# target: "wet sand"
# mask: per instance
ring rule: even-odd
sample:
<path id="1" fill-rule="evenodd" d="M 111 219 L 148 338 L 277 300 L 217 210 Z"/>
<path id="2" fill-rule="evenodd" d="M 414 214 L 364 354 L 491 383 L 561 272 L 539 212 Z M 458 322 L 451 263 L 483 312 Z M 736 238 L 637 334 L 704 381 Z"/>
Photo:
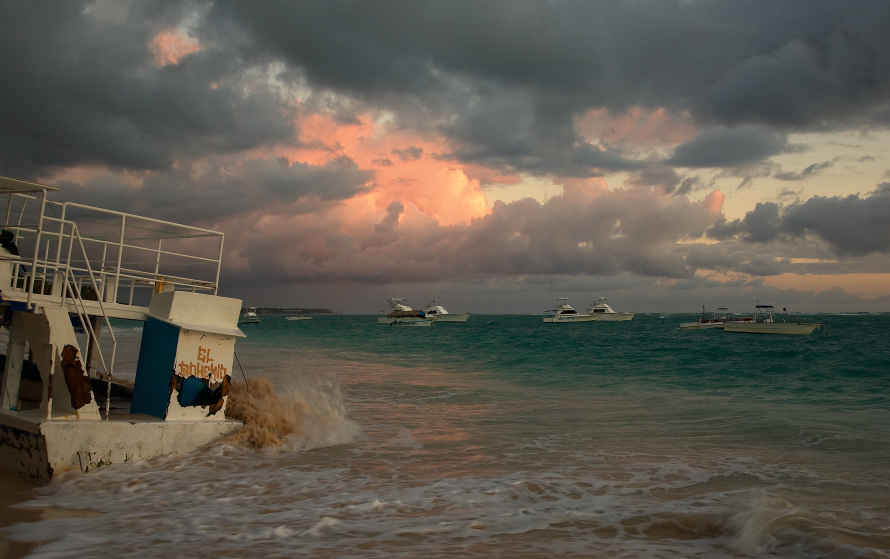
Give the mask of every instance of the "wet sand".
<path id="1" fill-rule="evenodd" d="M 0 470 L 0 557 L 7 559 L 17 559 L 25 556 L 44 542 L 14 542 L 9 540 L 7 531 L 3 528 L 19 522 L 34 522 L 40 520 L 42 515 L 40 509 L 20 508 L 13 505 L 31 500 L 39 483 L 17 475 Z"/>

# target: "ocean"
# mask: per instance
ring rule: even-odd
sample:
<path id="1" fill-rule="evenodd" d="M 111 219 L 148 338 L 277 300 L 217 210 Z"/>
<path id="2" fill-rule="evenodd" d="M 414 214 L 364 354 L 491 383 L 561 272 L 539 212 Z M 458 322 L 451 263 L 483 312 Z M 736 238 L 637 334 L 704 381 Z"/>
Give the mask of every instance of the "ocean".
<path id="1" fill-rule="evenodd" d="M 828 333 L 797 337 L 678 330 L 678 325 L 698 315 L 639 315 L 625 323 L 543 324 L 540 315 L 473 315 L 466 324 L 435 324 L 429 328 L 379 326 L 375 316 L 321 315 L 306 321 L 286 321 L 283 316 L 263 315 L 261 324 L 242 327 L 248 337 L 237 342 L 234 381 L 269 379 L 278 403 L 260 409 L 270 420 L 288 414 L 296 432 L 259 449 L 238 440 L 220 442 L 188 455 L 114 465 L 87 473 L 66 473 L 41 486 L 7 476 L 0 478 L 4 511 L 0 555 L 62 558 L 101 555 L 111 557 L 725 557 L 890 558 L 890 314 L 793 316 L 830 323 Z M 120 323 L 117 373 L 132 378 L 141 329 L 134 324 Z"/>

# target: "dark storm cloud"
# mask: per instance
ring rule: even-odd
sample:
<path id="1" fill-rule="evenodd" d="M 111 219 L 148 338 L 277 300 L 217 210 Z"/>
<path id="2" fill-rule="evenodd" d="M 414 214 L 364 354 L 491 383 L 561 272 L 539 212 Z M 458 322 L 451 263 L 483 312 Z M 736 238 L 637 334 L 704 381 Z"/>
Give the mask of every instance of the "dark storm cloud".
<path id="1" fill-rule="evenodd" d="M 862 256 L 875 252 L 890 252 L 890 190 L 878 190 L 869 196 L 825 197 L 818 196 L 782 208 L 774 203 L 758 203 L 753 211 L 747 213 L 745 218 L 729 222 L 721 217 L 708 232 L 709 237 L 719 240 L 727 240 L 737 238 L 750 243 L 765 243 L 784 237 L 794 238 L 812 234 L 828 243 L 834 253 L 843 256 Z"/>
<path id="2" fill-rule="evenodd" d="M 788 144 L 786 136 L 780 133 L 749 127 L 738 128 L 716 129 L 706 131 L 688 142 L 677 147 L 666 163 L 680 167 L 700 168 L 707 167 L 736 167 L 760 163 L 772 156 L 792 151 L 797 148 Z"/>
<path id="3" fill-rule="evenodd" d="M 729 240 L 740 236 L 745 242 L 765 242 L 775 239 L 780 232 L 781 222 L 779 214 L 779 205 L 770 202 L 756 204 L 755 209 L 747 213 L 744 219 L 729 222 L 724 218 L 720 218 L 708 232 L 709 237 L 719 240 Z"/>
<path id="4" fill-rule="evenodd" d="M 615 2 L 382 2 L 266 3 L 217 2 L 215 15 L 242 28 L 252 39 L 256 51 L 283 57 L 318 86 L 398 108 L 410 97 L 426 108 L 415 116 L 425 121 L 436 115 L 442 129 L 458 143 L 457 158 L 530 170 L 565 168 L 564 152 L 577 142 L 572 129 L 572 117 L 594 107 L 620 112 L 631 106 L 690 111 L 703 125 L 755 124 L 782 130 L 811 126 L 843 126 L 852 117 L 870 118 L 868 112 L 890 100 L 890 4 L 879 1 L 842 2 L 824 1 L 767 2 L 665 1 Z M 691 166 L 732 166 L 761 160 L 786 149 L 782 134 L 714 132 L 725 144 L 699 156 L 694 147 L 708 148 L 703 140 L 678 151 L 673 164 Z"/>
<path id="5" fill-rule="evenodd" d="M 209 226 L 238 216 L 261 212 L 265 215 L 307 213 L 366 191 L 373 174 L 360 168 L 348 158 L 338 158 L 318 167 L 299 162 L 290 163 L 284 158 L 260 159 L 233 164 L 210 166 L 203 172 L 197 169 L 147 174 L 141 184 L 136 187 L 113 174 L 79 184 L 64 181 L 57 184 L 63 191 L 54 198 L 91 204 L 101 199 L 103 207 L 178 222 Z M 219 171 L 224 166 L 227 172 Z"/>
<path id="6" fill-rule="evenodd" d="M 859 256 L 874 252 L 890 252 L 890 191 L 883 191 L 864 198 L 854 195 L 843 197 L 814 197 L 802 203 L 790 206 L 783 214 L 783 229 L 794 235 L 815 234 L 827 241 L 838 254 Z"/>
<path id="7" fill-rule="evenodd" d="M 356 122 L 354 113 L 374 108 L 391 109 L 400 125 L 441 130 L 453 143 L 451 157 L 503 169 L 587 177 L 601 169 L 626 170 L 635 168 L 629 154 L 605 163 L 591 151 L 572 149 L 583 142 L 574 131 L 574 118 L 591 109 L 605 108 L 618 113 L 632 106 L 690 112 L 700 125 L 717 129 L 679 148 L 669 164 L 692 167 L 745 165 L 785 151 L 783 132 L 812 126 L 833 127 L 888 122 L 879 118 L 890 104 L 890 4 L 880 1 L 837 2 L 825 0 L 770 1 L 569 1 L 549 3 L 519 0 L 426 2 L 400 1 L 260 2 L 31 2 L 8 0 L 0 20 L 0 59 L 6 85 L 0 92 L 0 167 L 7 174 L 32 176 L 48 170 L 90 164 L 128 170 L 169 169 L 178 159 L 230 153 L 292 139 L 292 107 L 267 80 L 273 66 L 281 83 L 308 84 L 317 94 L 304 99 L 305 107 L 329 107 L 339 122 Z M 186 22 L 203 48 L 168 66 L 156 67 L 148 44 L 156 34 Z M 722 127 L 752 124 L 779 131 L 774 133 Z"/>
<path id="8" fill-rule="evenodd" d="M 573 162 L 583 166 L 611 171 L 622 171 L 637 170 L 645 166 L 643 162 L 629 160 L 610 150 L 586 143 L 576 147 L 572 158 Z"/>
<path id="9" fill-rule="evenodd" d="M 631 185 L 648 187 L 657 186 L 661 187 L 665 193 L 673 193 L 678 196 L 687 194 L 692 191 L 702 186 L 700 180 L 694 177 L 685 177 L 680 175 L 671 167 L 660 165 L 654 165 L 642 170 L 628 178 L 626 182 Z"/>
<path id="10" fill-rule="evenodd" d="M 219 43 L 207 37 L 208 47 L 183 58 L 178 65 L 156 66 L 149 45 L 156 32 L 174 25 L 196 6 L 189 4 L 158 4 L 151 2 L 126 3 L 121 21 L 103 19 L 96 4 L 88 2 L 4 1 L 0 21 L 0 65 L 4 73 L 4 85 L 0 90 L 0 165 L 6 174 L 29 177 L 53 168 L 83 165 L 97 165 L 134 170 L 158 170 L 170 168 L 176 158 L 235 152 L 291 137 L 293 130 L 285 117 L 291 112 L 268 91 L 258 87 L 246 96 L 238 85 L 240 66 L 237 42 Z"/>
<path id="11" fill-rule="evenodd" d="M 700 237 L 716 215 L 707 203 L 691 202 L 684 198 L 637 190 L 574 192 L 552 197 L 545 205 L 529 198 L 510 203 L 496 202 L 490 214 L 466 224 L 443 226 L 432 220 L 405 215 L 405 205 L 394 201 L 377 224 L 336 228 L 326 221 L 321 228 L 317 220 L 288 220 L 284 215 L 266 227 L 255 225 L 238 248 L 239 255 L 250 262 L 250 270 L 264 270 L 264 274 L 290 282 L 343 281 L 387 283 L 398 281 L 440 281 L 471 278 L 488 278 L 532 274 L 590 274 L 613 275 L 626 272 L 647 276 L 680 278 L 693 276 L 694 271 L 685 260 L 685 250 L 677 247 L 678 240 Z M 288 259 L 279 257 L 286 250 L 295 257 Z"/>

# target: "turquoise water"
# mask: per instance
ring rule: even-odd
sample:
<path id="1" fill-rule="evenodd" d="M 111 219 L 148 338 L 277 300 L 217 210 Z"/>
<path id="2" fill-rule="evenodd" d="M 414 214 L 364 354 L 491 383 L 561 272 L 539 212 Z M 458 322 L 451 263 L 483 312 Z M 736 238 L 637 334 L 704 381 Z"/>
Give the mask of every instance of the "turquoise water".
<path id="1" fill-rule="evenodd" d="M 71 557 L 97 549 L 113 556 L 433 557 L 438 556 L 523 557 L 578 556 L 649 557 L 888 557 L 890 544 L 890 314 L 792 316 L 830 323 L 829 333 L 798 337 L 731 334 L 717 330 L 681 331 L 677 326 L 695 315 L 640 315 L 625 323 L 543 324 L 540 316 L 472 316 L 467 324 L 435 324 L 429 328 L 379 326 L 373 316 L 316 316 L 310 321 L 289 322 L 280 316 L 264 316 L 262 324 L 246 326 L 235 351 L 247 377 L 269 377 L 287 403 L 305 408 L 303 429 L 282 447 L 253 450 L 222 442 L 192 455 L 108 467 L 89 474 L 72 474 L 38 490 L 28 506 L 91 512 L 14 525 L 13 539 L 50 541 L 34 551 L 35 556 Z M 138 345 L 140 329 L 126 326 L 119 331 L 123 357 Z M 126 377 L 126 356 L 119 368 Z M 233 379 L 242 380 L 236 364 Z"/>

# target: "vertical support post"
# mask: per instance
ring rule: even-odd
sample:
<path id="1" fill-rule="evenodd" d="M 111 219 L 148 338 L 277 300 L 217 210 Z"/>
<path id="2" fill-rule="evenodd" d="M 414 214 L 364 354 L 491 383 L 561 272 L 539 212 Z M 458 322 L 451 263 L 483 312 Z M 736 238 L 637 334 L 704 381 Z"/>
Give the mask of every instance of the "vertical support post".
<path id="1" fill-rule="evenodd" d="M 32 258 L 31 277 L 26 304 L 30 310 L 31 305 L 32 295 L 34 291 L 36 275 L 36 268 L 40 243 L 40 238 L 43 225 L 43 220 L 46 203 L 46 198 L 47 194 L 45 189 L 42 189 L 40 208 L 38 215 L 37 232 L 36 230 L 35 246 Z"/>
<path id="2" fill-rule="evenodd" d="M 35 353 L 42 350 L 44 354 L 42 362 L 36 354 L 34 358 L 41 376 L 43 392 L 41 402 L 41 410 L 45 415 L 45 419 L 51 419 L 52 415 L 53 403 L 55 388 L 54 384 L 55 362 L 54 348 L 52 343 L 46 343 L 39 347 L 32 347 L 32 352 Z"/>
<path id="3" fill-rule="evenodd" d="M 101 341 L 103 322 L 103 316 L 88 316 L 87 318 L 90 322 L 92 329 L 95 335 L 89 338 L 87 346 L 87 354 L 86 358 L 87 370 L 87 375 L 89 378 L 98 379 L 99 377 L 97 365 L 98 365 L 98 346 Z"/>
<path id="4" fill-rule="evenodd" d="M 215 278 L 213 290 L 213 295 L 217 295 L 219 280 L 221 266 L 221 262 L 223 253 L 224 238 L 224 234 L 221 234 L 220 237 L 219 256 L 218 254 L 216 277 Z"/>
<path id="5" fill-rule="evenodd" d="M 2 401 L 0 404 L 4 410 L 17 410 L 22 370 L 24 360 L 25 346 L 25 341 L 19 338 L 11 331 L 8 345 L 2 385 Z"/>
<path id="6" fill-rule="evenodd" d="M 121 228 L 118 249 L 118 256 L 113 289 L 111 291 L 111 300 L 106 302 L 116 303 L 117 293 L 119 285 L 121 270 L 123 248 L 124 247 L 126 220 L 126 214 L 121 215 Z"/>
<path id="7" fill-rule="evenodd" d="M 158 241 L 158 246 L 156 254 L 155 276 L 157 276 L 159 272 L 159 267 L 161 255 L 162 239 L 163 238 L 159 238 Z"/>

